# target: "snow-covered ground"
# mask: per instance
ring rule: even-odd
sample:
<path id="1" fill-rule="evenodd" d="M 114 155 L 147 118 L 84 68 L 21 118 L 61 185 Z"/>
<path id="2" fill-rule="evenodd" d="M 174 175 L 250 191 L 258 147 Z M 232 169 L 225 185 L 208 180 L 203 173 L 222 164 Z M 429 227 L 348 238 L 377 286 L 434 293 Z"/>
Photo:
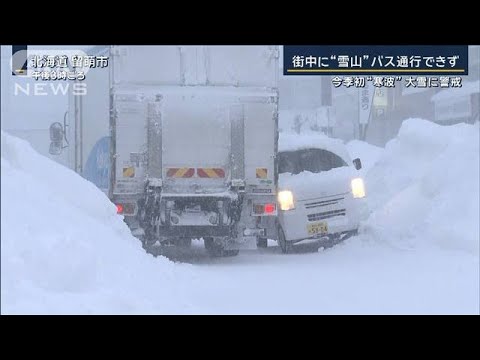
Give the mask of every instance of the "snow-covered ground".
<path id="1" fill-rule="evenodd" d="M 361 157 L 363 164 L 371 215 L 362 226 L 361 234 L 331 249 L 312 252 L 308 244 L 298 247 L 295 254 L 283 255 L 273 241 L 267 249 L 242 252 L 235 258 L 209 259 L 198 241 L 190 253 L 171 255 L 175 262 L 145 253 L 103 193 L 71 171 L 34 152 L 27 143 L 2 132 L 1 165 L 1 313 L 364 313 L 479 313 L 479 124 L 442 127 L 417 118 L 405 121 L 397 138 L 388 143 L 384 150 L 359 142 L 346 144 L 352 158 Z"/>

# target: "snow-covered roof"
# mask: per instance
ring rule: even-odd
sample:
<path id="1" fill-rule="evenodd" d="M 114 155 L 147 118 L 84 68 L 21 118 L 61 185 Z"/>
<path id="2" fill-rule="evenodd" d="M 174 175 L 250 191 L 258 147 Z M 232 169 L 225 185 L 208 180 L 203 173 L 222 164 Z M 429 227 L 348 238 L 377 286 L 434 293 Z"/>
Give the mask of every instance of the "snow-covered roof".
<path id="1" fill-rule="evenodd" d="M 351 160 L 347 149 L 343 142 L 339 139 L 331 138 L 323 134 L 302 134 L 302 135 L 291 133 L 280 133 L 279 138 L 279 151 L 294 151 L 302 149 L 307 149 L 314 148 L 327 150 L 339 156 L 349 164 Z"/>
<path id="2" fill-rule="evenodd" d="M 476 93 L 480 93 L 480 80 L 476 80 L 478 81 L 463 82 L 462 87 L 458 88 L 449 88 L 441 91 L 432 96 L 431 100 L 435 102 L 448 100 L 454 98 L 470 96 L 472 94 Z"/>

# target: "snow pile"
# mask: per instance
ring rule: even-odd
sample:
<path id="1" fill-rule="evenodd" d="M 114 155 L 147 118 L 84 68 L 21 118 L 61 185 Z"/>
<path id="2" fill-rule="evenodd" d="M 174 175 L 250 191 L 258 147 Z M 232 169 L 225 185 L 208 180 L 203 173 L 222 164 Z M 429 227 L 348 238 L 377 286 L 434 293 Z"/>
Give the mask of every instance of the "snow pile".
<path id="1" fill-rule="evenodd" d="M 248 252 L 244 251 L 234 258 L 209 259 L 200 243 L 194 249 L 201 265 L 174 264 L 161 257 L 154 258 L 144 252 L 102 192 L 73 172 L 34 152 L 26 142 L 1 133 L 1 224 L 1 304 L 3 313 L 117 313 L 296 314 L 378 314 L 418 313 L 437 314 L 479 314 L 478 208 L 479 188 L 479 127 L 470 125 L 443 127 L 420 120 L 409 120 L 404 123 L 398 138 L 388 144 L 382 157 L 367 174 L 367 198 L 377 205 L 375 212 L 366 223 L 362 234 L 321 253 L 301 252 L 283 256 L 277 246 Z M 467 251 L 447 251 L 438 246 L 431 246 L 433 242 L 441 246 Z M 366 162 L 373 152 L 358 155 Z M 406 246 L 415 247 L 415 251 L 402 251 Z"/>
<path id="2" fill-rule="evenodd" d="M 137 239 L 132 237 L 127 226 L 116 213 L 116 208 L 101 191 L 72 171 L 36 153 L 27 142 L 1 132 L 1 276 L 2 280 L 1 289 L 2 313 L 141 313 L 181 311 L 183 304 L 171 293 L 176 291 L 175 279 L 183 274 L 189 275 L 189 271 L 178 272 L 175 264 L 164 258 L 156 258 L 144 252 Z M 156 293 L 152 290 L 152 281 L 155 285 Z"/>
<path id="3" fill-rule="evenodd" d="M 479 152 L 479 125 L 458 124 L 451 126 L 441 126 L 422 119 L 409 119 L 404 121 L 397 137 L 386 144 L 383 156 L 367 174 L 366 180 L 368 189 L 369 205 L 374 211 L 365 225 L 367 232 L 371 231 L 378 238 L 400 247 L 409 248 L 425 247 L 433 244 L 445 248 L 467 251 L 478 256 L 479 246 Z"/>

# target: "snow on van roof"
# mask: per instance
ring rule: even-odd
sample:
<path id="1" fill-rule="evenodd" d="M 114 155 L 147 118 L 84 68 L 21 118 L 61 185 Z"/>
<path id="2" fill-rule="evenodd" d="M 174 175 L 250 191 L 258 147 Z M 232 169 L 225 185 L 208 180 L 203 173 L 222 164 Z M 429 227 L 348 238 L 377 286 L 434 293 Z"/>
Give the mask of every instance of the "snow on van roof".
<path id="1" fill-rule="evenodd" d="M 312 149 L 310 148 L 323 149 L 332 152 L 339 156 L 349 164 L 351 160 L 348 151 L 342 140 L 331 138 L 322 133 L 313 134 L 279 133 L 279 152 L 290 151 L 294 151 L 304 149 Z"/>

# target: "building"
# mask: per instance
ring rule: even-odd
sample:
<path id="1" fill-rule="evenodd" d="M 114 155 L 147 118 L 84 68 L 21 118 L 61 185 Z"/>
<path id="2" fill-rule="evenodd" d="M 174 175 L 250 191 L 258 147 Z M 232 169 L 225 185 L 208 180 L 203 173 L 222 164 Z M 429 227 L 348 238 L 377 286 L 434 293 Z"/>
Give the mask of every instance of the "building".
<path id="1" fill-rule="evenodd" d="M 386 142 L 397 135 L 403 121 L 409 118 L 421 118 L 433 121 L 443 125 L 447 125 L 462 122 L 473 122 L 478 118 L 480 83 L 480 46 L 469 46 L 469 76 L 462 76 L 462 87 L 443 89 L 439 87 L 424 88 L 406 87 L 404 79 L 394 88 L 377 88 L 373 103 L 372 112 L 368 126 L 366 140 L 374 145 L 384 146 Z"/>

